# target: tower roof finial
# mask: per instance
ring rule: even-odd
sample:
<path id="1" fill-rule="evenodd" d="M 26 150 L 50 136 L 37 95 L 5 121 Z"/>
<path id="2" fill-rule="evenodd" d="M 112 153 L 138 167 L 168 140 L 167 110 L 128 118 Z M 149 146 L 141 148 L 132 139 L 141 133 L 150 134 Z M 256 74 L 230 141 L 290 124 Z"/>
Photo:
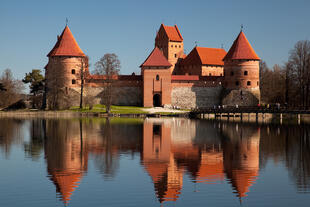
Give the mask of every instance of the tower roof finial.
<path id="1" fill-rule="evenodd" d="M 241 31 L 243 31 L 243 24 L 241 24 Z"/>
<path id="2" fill-rule="evenodd" d="M 68 24 L 68 18 L 66 18 L 66 27 Z"/>

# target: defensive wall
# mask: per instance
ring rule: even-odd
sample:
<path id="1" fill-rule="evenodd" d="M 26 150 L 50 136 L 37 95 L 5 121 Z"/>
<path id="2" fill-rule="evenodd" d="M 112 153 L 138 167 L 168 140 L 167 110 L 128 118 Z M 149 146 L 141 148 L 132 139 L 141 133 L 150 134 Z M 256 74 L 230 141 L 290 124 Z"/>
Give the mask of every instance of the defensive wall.
<path id="1" fill-rule="evenodd" d="M 220 104 L 221 102 L 222 83 L 223 77 L 190 75 L 171 75 L 171 104 L 167 104 L 166 107 L 171 107 L 188 108 L 188 109 L 200 107 L 211 107 Z M 143 77 L 140 75 L 121 75 L 113 77 L 114 82 L 113 91 L 113 104 L 118 105 L 138 106 L 142 106 L 143 96 L 142 98 L 143 90 Z M 86 78 L 84 89 L 84 96 L 93 97 L 95 104 L 102 103 L 102 99 L 105 88 L 105 82 L 106 78 L 104 76 L 96 75 L 91 75 Z M 80 93 L 80 86 L 74 88 L 76 92 Z"/>

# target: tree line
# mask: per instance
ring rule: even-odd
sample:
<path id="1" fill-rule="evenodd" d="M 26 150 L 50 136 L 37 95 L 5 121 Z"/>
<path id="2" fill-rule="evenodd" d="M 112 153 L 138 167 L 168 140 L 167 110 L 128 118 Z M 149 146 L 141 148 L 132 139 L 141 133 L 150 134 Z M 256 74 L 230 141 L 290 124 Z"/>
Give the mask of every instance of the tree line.
<path id="1" fill-rule="evenodd" d="M 308 108 L 310 105 L 310 40 L 301 40 L 296 43 L 293 49 L 289 53 L 289 57 L 287 61 L 282 65 L 275 64 L 271 69 L 267 65 L 264 61 L 260 61 L 260 79 L 261 99 L 262 103 L 268 104 L 269 103 L 280 103 L 280 104 L 292 107 L 303 107 Z"/>

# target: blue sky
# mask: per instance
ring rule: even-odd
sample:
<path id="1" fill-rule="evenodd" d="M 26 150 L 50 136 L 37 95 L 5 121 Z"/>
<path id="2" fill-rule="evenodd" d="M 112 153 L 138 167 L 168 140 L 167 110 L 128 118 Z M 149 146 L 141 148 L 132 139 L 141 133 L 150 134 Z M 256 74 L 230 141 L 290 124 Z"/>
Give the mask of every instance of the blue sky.
<path id="1" fill-rule="evenodd" d="M 258 55 L 271 67 L 275 64 L 282 64 L 287 60 L 290 50 L 298 40 L 310 40 L 310 26 L 309 22 L 310 16 L 310 1 L 303 0 L 288 1 L 284 0 L 254 1 L 240 1 L 236 0 L 226 1 L 184 1 L 180 0 L 152 1 L 125 0 L 101 1 L 72 1 L 66 0 L 58 1 L 30 0 L 26 1 L 0 0 L 0 72 L 9 67 L 17 78 L 22 78 L 25 73 L 35 69 L 43 69 L 48 60 L 46 56 L 55 44 L 57 35 L 61 34 L 65 24 L 65 19 L 69 18 L 69 26 L 81 49 L 90 57 L 91 69 L 96 61 L 106 53 L 117 53 L 121 62 L 121 74 L 127 74 L 140 71 L 139 66 L 153 49 L 155 35 L 161 23 L 168 25 L 177 24 L 183 36 L 185 52 L 189 53 L 197 41 L 199 46 L 208 47 L 221 47 L 222 43 L 227 52 L 240 30 L 240 25 L 244 24 L 244 32 Z"/>

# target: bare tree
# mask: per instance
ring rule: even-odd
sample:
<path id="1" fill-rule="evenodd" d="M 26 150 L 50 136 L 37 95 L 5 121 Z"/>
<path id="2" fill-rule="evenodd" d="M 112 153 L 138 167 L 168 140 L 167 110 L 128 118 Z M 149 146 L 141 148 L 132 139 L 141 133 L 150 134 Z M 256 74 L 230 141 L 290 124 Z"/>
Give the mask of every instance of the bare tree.
<path id="1" fill-rule="evenodd" d="M 87 75 L 89 65 L 88 60 L 89 62 L 89 57 L 87 56 L 85 57 L 80 58 L 80 67 L 79 76 L 81 77 L 79 77 L 81 81 L 80 88 L 81 86 L 80 99 L 80 109 L 84 108 L 83 107 L 83 103 L 84 89 L 85 78 Z"/>
<path id="2" fill-rule="evenodd" d="M 0 78 L 0 81 L 3 85 L 6 90 L 0 91 L 0 107 L 5 107 L 10 105 L 17 101 L 21 98 L 21 94 L 24 88 L 22 81 L 15 79 L 14 78 L 12 73 L 10 69 L 5 69 Z"/>
<path id="3" fill-rule="evenodd" d="M 303 40 L 297 42 L 294 47 L 290 52 L 289 62 L 293 73 L 296 77 L 297 83 L 299 90 L 298 97 L 301 101 L 299 102 L 301 106 L 309 106 L 310 84 L 310 41 L 308 40 Z"/>
<path id="4" fill-rule="evenodd" d="M 284 68 L 278 65 L 277 64 L 273 66 L 272 70 L 267 67 L 266 63 L 262 61 L 260 64 L 260 81 L 261 99 L 263 103 L 285 103 L 285 98 L 286 80 L 286 76 Z"/>
<path id="5" fill-rule="evenodd" d="M 120 69 L 120 62 L 116 54 L 112 53 L 106 53 L 95 65 L 95 73 L 100 75 L 104 75 L 104 79 L 105 85 L 103 93 L 103 102 L 106 108 L 107 113 L 110 113 L 110 108 L 113 100 L 113 93 L 115 78 L 119 73 Z"/>
<path id="6" fill-rule="evenodd" d="M 1 82 L 0 84 L 0 91 L 6 91 L 6 90 L 3 84 Z"/>

